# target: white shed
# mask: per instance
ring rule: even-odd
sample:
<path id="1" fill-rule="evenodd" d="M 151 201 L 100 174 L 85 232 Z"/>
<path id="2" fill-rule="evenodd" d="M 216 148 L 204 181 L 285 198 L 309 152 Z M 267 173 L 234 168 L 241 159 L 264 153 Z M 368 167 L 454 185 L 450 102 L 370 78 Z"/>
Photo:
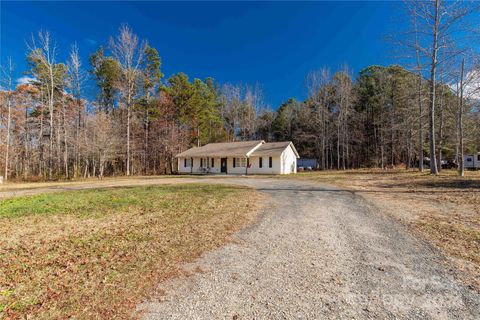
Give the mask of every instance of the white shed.
<path id="1" fill-rule="evenodd" d="M 177 155 L 179 173 L 214 173 L 237 174 L 285 174 L 296 173 L 296 162 L 299 156 L 292 142 L 291 141 L 266 143 L 263 139 L 259 141 L 250 141 L 223 143 L 211 143 L 201 147 L 195 147 L 187 150 Z"/>
<path id="2" fill-rule="evenodd" d="M 478 154 L 466 155 L 464 155 L 464 168 L 469 169 L 480 169 L 480 153 L 476 153 Z"/>

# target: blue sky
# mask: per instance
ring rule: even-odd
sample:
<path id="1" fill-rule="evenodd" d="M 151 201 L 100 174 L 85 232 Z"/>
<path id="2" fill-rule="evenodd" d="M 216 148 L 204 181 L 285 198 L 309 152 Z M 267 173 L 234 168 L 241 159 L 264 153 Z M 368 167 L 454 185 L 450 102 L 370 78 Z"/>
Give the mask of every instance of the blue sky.
<path id="1" fill-rule="evenodd" d="M 306 3 L 266 2 L 261 3 L 247 2 L 172 3 L 160 2 L 12 2 L 0 1 L 1 34 L 0 47 L 0 59 L 4 64 L 6 57 L 12 57 L 17 69 L 16 77 L 20 78 L 27 67 L 25 60 L 26 44 L 32 34 L 41 29 L 50 31 L 56 40 L 59 51 L 58 60 L 66 59 L 71 44 L 77 41 L 85 68 L 88 68 L 88 55 L 93 52 L 101 45 L 107 45 L 109 36 L 116 34 L 120 25 L 126 23 L 142 38 L 148 39 L 150 44 L 158 49 L 163 61 L 162 72 L 167 76 L 182 71 L 192 77 L 204 78 L 210 76 L 221 82 L 252 84 L 259 83 L 263 88 L 266 102 L 274 108 L 291 97 L 304 100 L 306 93 L 304 81 L 307 72 L 327 65 L 334 71 L 346 63 L 356 72 L 369 65 L 395 63 L 392 46 L 383 38 L 396 29 L 400 20 L 401 2 L 310 2 Z M 88 93 L 93 96 L 93 85 Z"/>

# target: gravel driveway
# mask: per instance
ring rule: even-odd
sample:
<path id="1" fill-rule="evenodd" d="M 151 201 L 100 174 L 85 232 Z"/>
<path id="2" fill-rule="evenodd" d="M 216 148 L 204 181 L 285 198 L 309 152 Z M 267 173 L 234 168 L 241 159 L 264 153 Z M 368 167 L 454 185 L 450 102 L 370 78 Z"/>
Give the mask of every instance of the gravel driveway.
<path id="1" fill-rule="evenodd" d="M 170 280 L 160 285 L 158 295 L 137 307 L 145 319 L 288 319 L 367 318 L 444 319 L 477 319 L 480 312 L 480 298 L 478 294 L 455 281 L 451 270 L 447 270 L 440 255 L 425 243 L 412 237 L 403 227 L 372 207 L 357 194 L 288 180 L 231 178 L 221 182 L 245 184 L 252 186 L 269 195 L 268 202 L 257 223 L 236 234 L 234 241 L 218 250 L 210 252 L 184 268 L 190 275 Z"/>

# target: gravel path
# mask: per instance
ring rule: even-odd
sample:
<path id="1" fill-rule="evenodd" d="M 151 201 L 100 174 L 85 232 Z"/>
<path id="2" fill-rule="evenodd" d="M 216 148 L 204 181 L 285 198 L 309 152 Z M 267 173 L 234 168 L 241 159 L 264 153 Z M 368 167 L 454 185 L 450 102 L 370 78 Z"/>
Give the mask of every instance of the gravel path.
<path id="1" fill-rule="evenodd" d="M 257 223 L 238 233 L 230 244 L 206 254 L 195 262 L 184 267 L 191 276 L 176 278 L 160 284 L 159 292 L 165 292 L 138 306 L 145 319 L 333 319 L 346 318 L 375 319 L 380 318 L 403 319 L 480 319 L 480 295 L 455 281 L 452 270 L 447 270 L 442 257 L 427 244 L 414 238 L 399 224 L 370 205 L 355 193 L 293 180 L 250 177 L 246 178 L 224 177 L 113 179 L 33 187 L 29 189 L 0 189 L 0 199 L 7 197 L 93 188 L 206 182 L 248 185 L 269 194 L 266 206 Z"/>
<path id="2" fill-rule="evenodd" d="M 220 249 L 208 253 L 184 269 L 192 275 L 170 280 L 160 285 L 159 292 L 164 292 L 137 307 L 145 319 L 324 319 L 333 318 L 477 319 L 480 312 L 480 298 L 478 294 L 455 281 L 451 271 L 445 270 L 442 257 L 426 244 L 410 236 L 404 228 L 389 218 L 379 213 L 359 196 L 351 193 L 288 180 L 231 178 L 222 182 L 249 184 L 270 195 L 266 208 L 255 224 L 237 234 L 235 240 Z"/>

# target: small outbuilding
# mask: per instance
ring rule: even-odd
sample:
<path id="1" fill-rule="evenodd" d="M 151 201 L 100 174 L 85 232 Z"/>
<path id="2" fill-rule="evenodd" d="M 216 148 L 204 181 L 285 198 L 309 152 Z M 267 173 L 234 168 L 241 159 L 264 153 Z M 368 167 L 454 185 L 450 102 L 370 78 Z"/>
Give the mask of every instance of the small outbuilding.
<path id="1" fill-rule="evenodd" d="M 312 158 L 299 158 L 297 162 L 297 168 L 303 170 L 312 170 L 317 169 L 317 160 Z"/>
<path id="2" fill-rule="evenodd" d="M 178 173 L 184 173 L 253 174 L 285 174 L 296 173 L 299 155 L 291 141 L 277 142 L 267 143 L 261 139 L 257 141 L 249 141 L 222 143 L 211 143 L 201 147 L 194 147 L 176 155 L 178 162 Z"/>
<path id="3" fill-rule="evenodd" d="M 480 169 L 480 153 L 476 153 L 478 154 L 464 155 L 464 168 L 469 169 Z"/>

